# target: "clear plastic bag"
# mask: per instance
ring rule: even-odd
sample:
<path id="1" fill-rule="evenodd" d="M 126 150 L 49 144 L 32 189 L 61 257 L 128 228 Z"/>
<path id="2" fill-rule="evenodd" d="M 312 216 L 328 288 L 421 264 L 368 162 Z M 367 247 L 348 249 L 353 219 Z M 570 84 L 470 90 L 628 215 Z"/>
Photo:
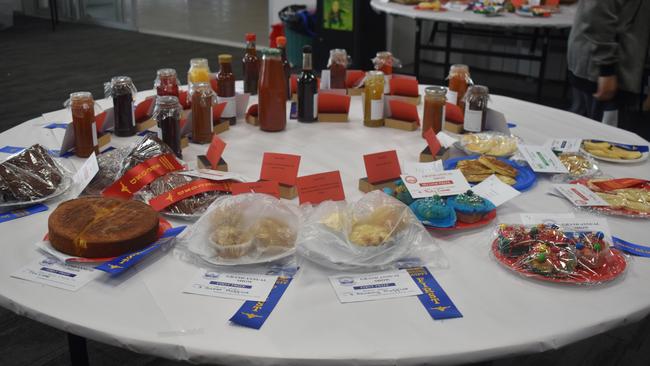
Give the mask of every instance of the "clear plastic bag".
<path id="1" fill-rule="evenodd" d="M 487 155 L 499 157 L 508 157 L 514 155 L 517 151 L 517 146 L 522 140 L 518 137 L 513 135 L 509 135 L 498 132 L 484 132 L 480 133 L 476 133 L 463 135 L 458 142 L 454 145 L 459 149 L 470 155 L 477 154 Z"/>
<path id="2" fill-rule="evenodd" d="M 406 205 L 380 191 L 374 191 L 365 195 L 356 203 L 325 201 L 306 214 L 305 223 L 298 238 L 297 249 L 300 255 L 327 267 L 342 270 L 365 268 L 380 269 L 398 268 L 405 262 L 414 262 L 434 268 L 445 268 L 447 264 L 446 258 L 421 223 Z"/>
<path id="3" fill-rule="evenodd" d="M 296 240 L 301 223 L 297 209 L 270 195 L 251 193 L 232 196 L 223 196 L 214 201 L 203 216 L 190 228 L 182 234 L 177 247 L 180 258 L 202 266 L 209 265 L 224 266 L 254 265 L 290 259 L 294 255 Z"/>
<path id="4" fill-rule="evenodd" d="M 609 206 L 587 206 L 579 207 L 582 209 L 610 215 L 619 216 L 650 219 L 650 181 L 642 179 L 630 178 L 619 178 L 619 179 L 599 177 L 600 178 L 584 178 L 568 181 L 572 184 L 580 184 L 584 185 L 594 192 L 604 200 L 609 203 Z"/>
<path id="5" fill-rule="evenodd" d="M 554 176 L 553 180 L 570 179 L 593 177 L 602 174 L 599 167 L 593 159 L 588 155 L 581 152 L 565 152 L 558 154 L 558 158 L 567 169 L 569 173 Z"/>
<path id="6" fill-rule="evenodd" d="M 555 224 L 547 224 L 527 225 L 502 223 L 497 226 L 491 247 L 492 254 L 499 263 L 523 276 L 550 282 L 592 285 L 610 281 L 620 276 L 625 270 L 627 263 L 625 256 L 617 250 L 612 250 L 612 241 L 610 237 L 602 232 L 584 231 L 578 232 L 568 228 L 563 228 Z"/>

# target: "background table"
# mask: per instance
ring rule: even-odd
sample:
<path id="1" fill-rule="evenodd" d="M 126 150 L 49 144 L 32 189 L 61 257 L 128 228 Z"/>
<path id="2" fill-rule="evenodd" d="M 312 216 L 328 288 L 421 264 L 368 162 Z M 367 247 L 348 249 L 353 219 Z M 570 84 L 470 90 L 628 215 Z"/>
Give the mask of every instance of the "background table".
<path id="1" fill-rule="evenodd" d="M 320 364 L 379 364 L 462 363 L 555 348 L 641 318 L 650 312 L 650 264 L 647 259 L 631 258 L 628 270 L 621 279 L 601 286 L 583 287 L 546 284 L 522 278 L 501 267 L 488 255 L 493 226 L 467 232 L 432 233 L 450 262 L 449 269 L 434 271 L 434 275 L 465 317 L 434 322 L 416 297 L 340 305 L 326 277 L 334 273 L 310 262 L 302 262 L 302 269 L 260 331 L 231 325 L 227 322 L 242 302 L 180 293 L 198 269 L 169 254 L 143 264 L 119 278 L 93 281 L 75 293 L 8 277 L 12 273 L 39 256 L 33 245 L 47 231 L 47 217 L 56 204 L 51 202 L 49 211 L 0 224 L 4 236 L 0 261 L 0 305 L 35 320 L 84 337 L 141 352 L 174 359 L 231 364 L 303 364 L 316 361 Z M 355 200 L 362 196 L 357 189 L 358 179 L 364 175 L 362 154 L 396 149 L 402 162 L 416 161 L 424 145 L 419 132 L 363 127 L 360 97 L 353 97 L 349 123 L 321 123 L 308 125 L 290 121 L 285 132 L 267 134 L 241 121 L 221 136 L 228 144 L 224 156 L 232 170 L 257 178 L 263 151 L 302 154 L 300 175 L 340 169 L 348 200 Z M 540 144 L 553 137 L 605 138 L 628 143 L 647 143 L 637 136 L 560 110 L 493 95 L 490 106 L 505 113 L 509 121 L 518 124 L 512 131 L 531 144 Z M 548 195 L 550 179 L 543 175 L 534 188 L 500 207 L 497 220 L 524 212 L 576 212 L 566 200 Z M 0 145 L 26 146 L 43 139 L 44 119 L 36 118 L 0 134 Z M 613 234 L 630 241 L 647 245 L 648 220 L 608 218 Z M 637 165 L 599 164 L 604 172 L 616 177 L 650 178 L 650 161 Z M 192 145 L 183 152 L 188 163 L 207 147 Z M 114 137 L 113 147 L 134 141 Z M 100 104 L 107 106 L 111 103 L 101 99 Z M 139 101 L 150 92 L 141 92 Z M 77 166 L 83 161 L 71 158 Z"/>
<path id="2" fill-rule="evenodd" d="M 421 50 L 431 50 L 444 51 L 445 57 L 443 73 L 441 80 L 445 78 L 450 65 L 450 53 L 456 53 L 509 58 L 537 61 L 540 65 L 537 77 L 537 102 L 541 96 L 550 39 L 557 39 L 566 40 L 568 35 L 567 31 L 571 28 L 577 5 L 560 6 L 561 11 L 549 17 L 525 17 L 506 12 L 502 16 L 489 17 L 469 11 L 446 11 L 440 12 L 419 10 L 415 10 L 413 5 L 406 5 L 378 0 L 371 0 L 371 7 L 376 10 L 394 16 L 406 17 L 414 20 L 416 29 L 414 51 L 414 73 L 417 78 L 420 73 L 419 68 Z M 517 53 L 477 49 L 469 47 L 460 47 L 452 45 L 452 35 L 467 35 L 485 37 L 505 38 L 513 41 L 522 40 L 530 42 L 530 47 L 528 52 Z M 433 23 L 433 29 L 428 41 L 422 42 L 422 21 L 429 21 Z M 446 25 L 445 32 L 445 46 L 436 46 L 434 42 L 441 23 Z M 536 52 L 539 44 L 540 51 Z M 556 34 L 551 32 L 556 29 Z"/>

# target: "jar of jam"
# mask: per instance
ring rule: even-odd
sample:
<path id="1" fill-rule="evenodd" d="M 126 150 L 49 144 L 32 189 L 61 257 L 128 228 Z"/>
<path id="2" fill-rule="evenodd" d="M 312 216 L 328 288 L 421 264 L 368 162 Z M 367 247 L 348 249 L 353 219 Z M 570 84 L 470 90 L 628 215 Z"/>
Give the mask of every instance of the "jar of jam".
<path id="1" fill-rule="evenodd" d="M 330 56 L 328 62 L 328 66 L 330 73 L 330 89 L 346 89 L 346 75 L 348 60 L 347 53 L 345 49 L 331 49 L 330 52 Z"/>
<path id="2" fill-rule="evenodd" d="M 91 92 L 76 92 L 70 94 L 69 105 L 72 116 L 72 122 L 74 130 L 75 146 L 75 155 L 79 157 L 85 158 L 89 157 L 92 153 L 99 154 L 99 150 L 97 132 L 94 109 L 94 100 Z"/>
<path id="3" fill-rule="evenodd" d="M 468 88 L 472 83 L 469 71 L 469 67 L 467 65 L 459 64 L 455 64 L 450 67 L 448 78 L 448 89 L 447 98 L 450 103 L 455 104 L 460 107 L 461 111 L 465 110 L 464 97 Z"/>
<path id="4" fill-rule="evenodd" d="M 160 132 L 159 138 L 172 149 L 177 157 L 182 159 L 181 136 L 180 120 L 182 112 L 182 108 L 177 97 L 175 96 L 160 96 L 156 98 L 156 102 L 153 113 L 153 117 L 157 122 Z"/>
<path id="5" fill-rule="evenodd" d="M 386 75 L 392 75 L 393 71 L 394 58 L 391 52 L 387 51 L 376 52 L 376 57 L 372 59 L 374 66 L 375 70 L 380 70 Z"/>
<path id="6" fill-rule="evenodd" d="M 260 129 L 264 131 L 274 132 L 283 130 L 286 126 L 286 97 L 287 93 L 283 67 L 279 49 L 272 48 L 267 50 L 263 53 L 261 73 L 259 83 L 259 97 L 258 105 L 259 109 L 258 116 Z"/>
<path id="7" fill-rule="evenodd" d="M 383 72 L 374 70 L 376 71 L 369 71 L 366 73 L 364 94 L 364 125 L 370 127 L 378 127 L 383 126 L 384 114 L 383 98 L 384 92 L 384 76 Z"/>
<path id="8" fill-rule="evenodd" d="M 154 87 L 158 96 L 174 96 L 178 97 L 179 93 L 179 84 L 177 76 L 176 70 L 172 68 L 165 68 L 157 70 L 157 74 L 156 78 L 154 82 Z"/>
<path id="9" fill-rule="evenodd" d="M 117 76 L 112 78 L 108 90 L 108 94 L 113 98 L 114 116 L 114 135 L 121 137 L 133 136 L 137 132 L 136 128 L 134 112 L 134 101 L 137 91 L 130 77 L 126 76 Z"/>
<path id="10" fill-rule="evenodd" d="M 217 82 L 217 99 L 218 103 L 227 103 L 221 115 L 220 120 L 222 122 L 227 122 L 231 125 L 236 125 L 236 112 L 235 89 L 235 78 L 232 69 L 232 56 L 229 54 L 221 54 L 218 56 L 220 67 L 220 69 L 216 76 Z"/>
<path id="11" fill-rule="evenodd" d="M 243 63 L 243 74 L 244 92 L 253 95 L 257 95 L 258 91 L 259 67 L 260 63 L 256 51 L 256 35 L 253 33 L 246 33 L 245 37 L 246 41 L 246 50 L 242 61 Z"/>
<path id="12" fill-rule="evenodd" d="M 486 130 L 487 108 L 489 97 L 489 90 L 486 86 L 474 85 L 467 90 L 465 97 L 465 102 L 466 106 L 464 118 L 464 130 L 470 132 L 480 132 Z"/>
<path id="13" fill-rule="evenodd" d="M 213 106 L 214 93 L 209 82 L 196 82 L 190 91 L 192 122 L 192 142 L 202 144 L 210 143 L 212 141 L 213 129 L 212 104 Z"/>
<path id="14" fill-rule="evenodd" d="M 445 118 L 445 109 L 447 88 L 440 86 L 433 86 L 425 88 L 424 107 L 424 112 L 422 124 L 422 136 L 431 128 L 436 134 L 441 131 Z"/>

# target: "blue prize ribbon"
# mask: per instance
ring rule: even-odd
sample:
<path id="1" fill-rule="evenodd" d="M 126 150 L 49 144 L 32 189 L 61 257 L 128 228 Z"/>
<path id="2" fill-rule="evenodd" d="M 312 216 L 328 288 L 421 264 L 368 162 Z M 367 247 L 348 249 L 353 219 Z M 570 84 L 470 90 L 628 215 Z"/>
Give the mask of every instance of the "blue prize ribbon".
<path id="1" fill-rule="evenodd" d="M 1 148 L 0 147 L 0 152 L 4 153 L 11 154 L 17 153 L 25 149 L 24 147 L 12 146 L 11 146 L 8 145 Z"/>
<path id="2" fill-rule="evenodd" d="M 100 152 L 100 154 L 104 154 L 104 153 L 117 149 L 115 148 L 116 147 L 110 146 L 108 147 L 104 150 Z"/>
<path id="3" fill-rule="evenodd" d="M 429 313 L 433 319 L 438 320 L 444 319 L 459 318 L 463 316 L 426 267 L 416 267 L 406 269 L 423 294 L 418 295 L 419 300 Z"/>
<path id="4" fill-rule="evenodd" d="M 65 123 L 53 122 L 55 123 L 51 123 L 43 127 L 45 128 L 52 129 L 59 128 L 63 129 L 67 129 L 68 125 L 69 124 Z"/>
<path id="5" fill-rule="evenodd" d="M 517 127 L 517 124 L 516 123 L 508 122 L 507 124 L 508 128 L 513 128 Z"/>
<path id="6" fill-rule="evenodd" d="M 640 245 L 631 243 L 622 239 L 612 236 L 613 245 L 615 248 L 620 250 L 631 255 L 650 258 L 650 247 Z"/>
<path id="7" fill-rule="evenodd" d="M 165 231 L 161 237 L 155 242 L 149 246 L 139 251 L 124 255 L 107 262 L 105 262 L 95 267 L 95 268 L 108 273 L 112 276 L 116 276 L 122 273 L 139 262 L 147 256 L 172 240 L 186 228 L 186 226 L 178 226 L 180 227 L 171 228 Z"/>
<path id="8" fill-rule="evenodd" d="M 47 206 L 43 204 L 38 204 L 31 206 L 24 209 L 19 209 L 11 211 L 6 213 L 0 214 L 0 223 L 13 220 L 19 218 L 48 210 Z"/>
<path id="9" fill-rule="evenodd" d="M 143 130 L 145 131 L 142 131 L 136 134 L 139 136 L 145 136 L 149 134 L 156 135 L 157 135 L 157 133 L 153 131 L 147 130 Z"/>
<path id="10" fill-rule="evenodd" d="M 68 151 L 62 154 L 61 154 L 60 150 L 56 149 L 50 149 L 52 150 L 48 150 L 48 152 L 51 156 L 58 157 L 66 158 L 70 157 L 74 155 L 74 152 L 72 151 Z"/>
<path id="11" fill-rule="evenodd" d="M 246 301 L 230 319 L 230 321 L 239 325 L 255 329 L 260 329 L 279 301 L 294 277 L 284 276 L 279 276 L 269 295 L 265 301 Z"/>

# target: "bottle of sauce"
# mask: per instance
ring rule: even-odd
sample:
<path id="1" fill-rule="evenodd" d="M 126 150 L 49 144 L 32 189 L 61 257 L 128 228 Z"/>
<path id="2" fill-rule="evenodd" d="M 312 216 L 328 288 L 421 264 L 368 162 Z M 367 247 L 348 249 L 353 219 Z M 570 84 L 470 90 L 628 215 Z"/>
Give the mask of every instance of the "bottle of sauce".
<path id="1" fill-rule="evenodd" d="M 291 70 L 291 66 L 287 58 L 286 49 L 286 45 L 287 41 L 285 36 L 280 36 L 276 38 L 277 47 L 280 51 L 283 68 L 284 72 L 285 82 L 287 86 L 287 100 L 291 100 L 292 97 L 290 87 Z"/>
<path id="2" fill-rule="evenodd" d="M 209 82 L 199 82 L 194 84 L 190 92 L 192 120 L 192 142 L 200 144 L 210 143 L 212 139 L 213 131 L 212 107 L 213 103 L 214 93 Z"/>
<path id="3" fill-rule="evenodd" d="M 210 82 L 210 71 L 207 59 L 203 58 L 195 58 L 190 60 L 190 67 L 188 71 L 188 102 L 191 101 L 190 95 L 194 84 L 202 82 Z"/>
<path id="4" fill-rule="evenodd" d="M 489 97 L 489 90 L 486 86 L 474 85 L 467 90 L 465 97 L 465 104 L 466 106 L 464 118 L 464 130 L 468 132 L 480 132 L 486 130 L 487 108 Z"/>
<path id="5" fill-rule="evenodd" d="M 70 106 L 74 131 L 75 143 L 75 155 L 79 157 L 87 158 L 94 152 L 99 155 L 99 150 L 94 109 L 94 100 L 91 92 L 76 92 L 70 94 Z"/>
<path id="6" fill-rule="evenodd" d="M 436 134 L 442 130 L 442 126 L 445 120 L 445 109 L 447 88 L 440 86 L 433 86 L 425 88 L 424 107 L 424 112 L 422 124 L 422 136 L 431 128 Z"/>
<path id="7" fill-rule="evenodd" d="M 119 137 L 135 136 L 136 130 L 134 111 L 134 99 L 137 91 L 130 77 L 126 76 L 116 76 L 111 79 L 109 93 L 113 100 L 114 112 L 114 134 Z"/>
<path id="8" fill-rule="evenodd" d="M 258 117 L 261 130 L 271 132 L 284 130 L 286 126 L 286 96 L 287 94 L 282 62 L 279 49 L 272 48 L 267 50 L 263 53 L 261 73 L 259 83 L 259 89 L 258 104 L 259 108 Z"/>
<path id="9" fill-rule="evenodd" d="M 317 109 L 318 91 L 317 80 L 312 70 L 312 49 L 310 45 L 305 45 L 303 48 L 303 64 L 302 71 L 297 80 L 297 120 L 300 122 L 313 122 L 317 120 Z"/>
<path id="10" fill-rule="evenodd" d="M 258 91 L 259 67 L 260 63 L 256 51 L 256 35 L 253 33 L 246 33 L 245 37 L 246 41 L 246 50 L 243 58 L 244 88 L 244 92 L 253 95 L 257 95 Z"/>
<path id="11" fill-rule="evenodd" d="M 221 115 L 220 122 L 227 122 L 231 125 L 236 125 L 236 112 L 235 89 L 235 78 L 232 69 L 232 56 L 229 54 L 222 54 L 218 56 L 220 67 L 220 69 L 216 76 L 217 82 L 217 99 L 218 103 L 227 103 L 226 106 Z"/>
<path id="12" fill-rule="evenodd" d="M 182 159 L 181 136 L 180 120 L 181 118 L 182 108 L 177 97 L 175 96 L 160 96 L 156 98 L 156 102 L 153 113 L 153 117 L 157 122 L 161 135 L 159 138 L 172 149 L 177 157 Z"/>
<path id="13" fill-rule="evenodd" d="M 383 100 L 384 90 L 384 76 L 383 72 L 375 70 L 376 71 L 368 71 L 366 74 L 364 94 L 364 125 L 368 127 L 378 127 L 383 126 L 384 112 Z"/>
<path id="14" fill-rule="evenodd" d="M 330 52 L 330 56 L 328 62 L 328 67 L 330 71 L 330 89 L 346 89 L 346 75 L 348 59 L 347 58 L 347 53 L 345 49 L 331 49 Z"/>
<path id="15" fill-rule="evenodd" d="M 154 87 L 158 96 L 174 96 L 178 97 L 179 93 L 179 85 L 176 70 L 172 68 L 165 68 L 157 70 L 157 76 L 154 82 Z"/>
<path id="16" fill-rule="evenodd" d="M 465 99 L 464 97 L 469 85 L 472 83 L 469 71 L 469 67 L 467 65 L 459 64 L 455 64 L 450 67 L 448 78 L 448 91 L 447 98 L 450 103 L 455 104 L 463 111 L 465 110 Z"/>

